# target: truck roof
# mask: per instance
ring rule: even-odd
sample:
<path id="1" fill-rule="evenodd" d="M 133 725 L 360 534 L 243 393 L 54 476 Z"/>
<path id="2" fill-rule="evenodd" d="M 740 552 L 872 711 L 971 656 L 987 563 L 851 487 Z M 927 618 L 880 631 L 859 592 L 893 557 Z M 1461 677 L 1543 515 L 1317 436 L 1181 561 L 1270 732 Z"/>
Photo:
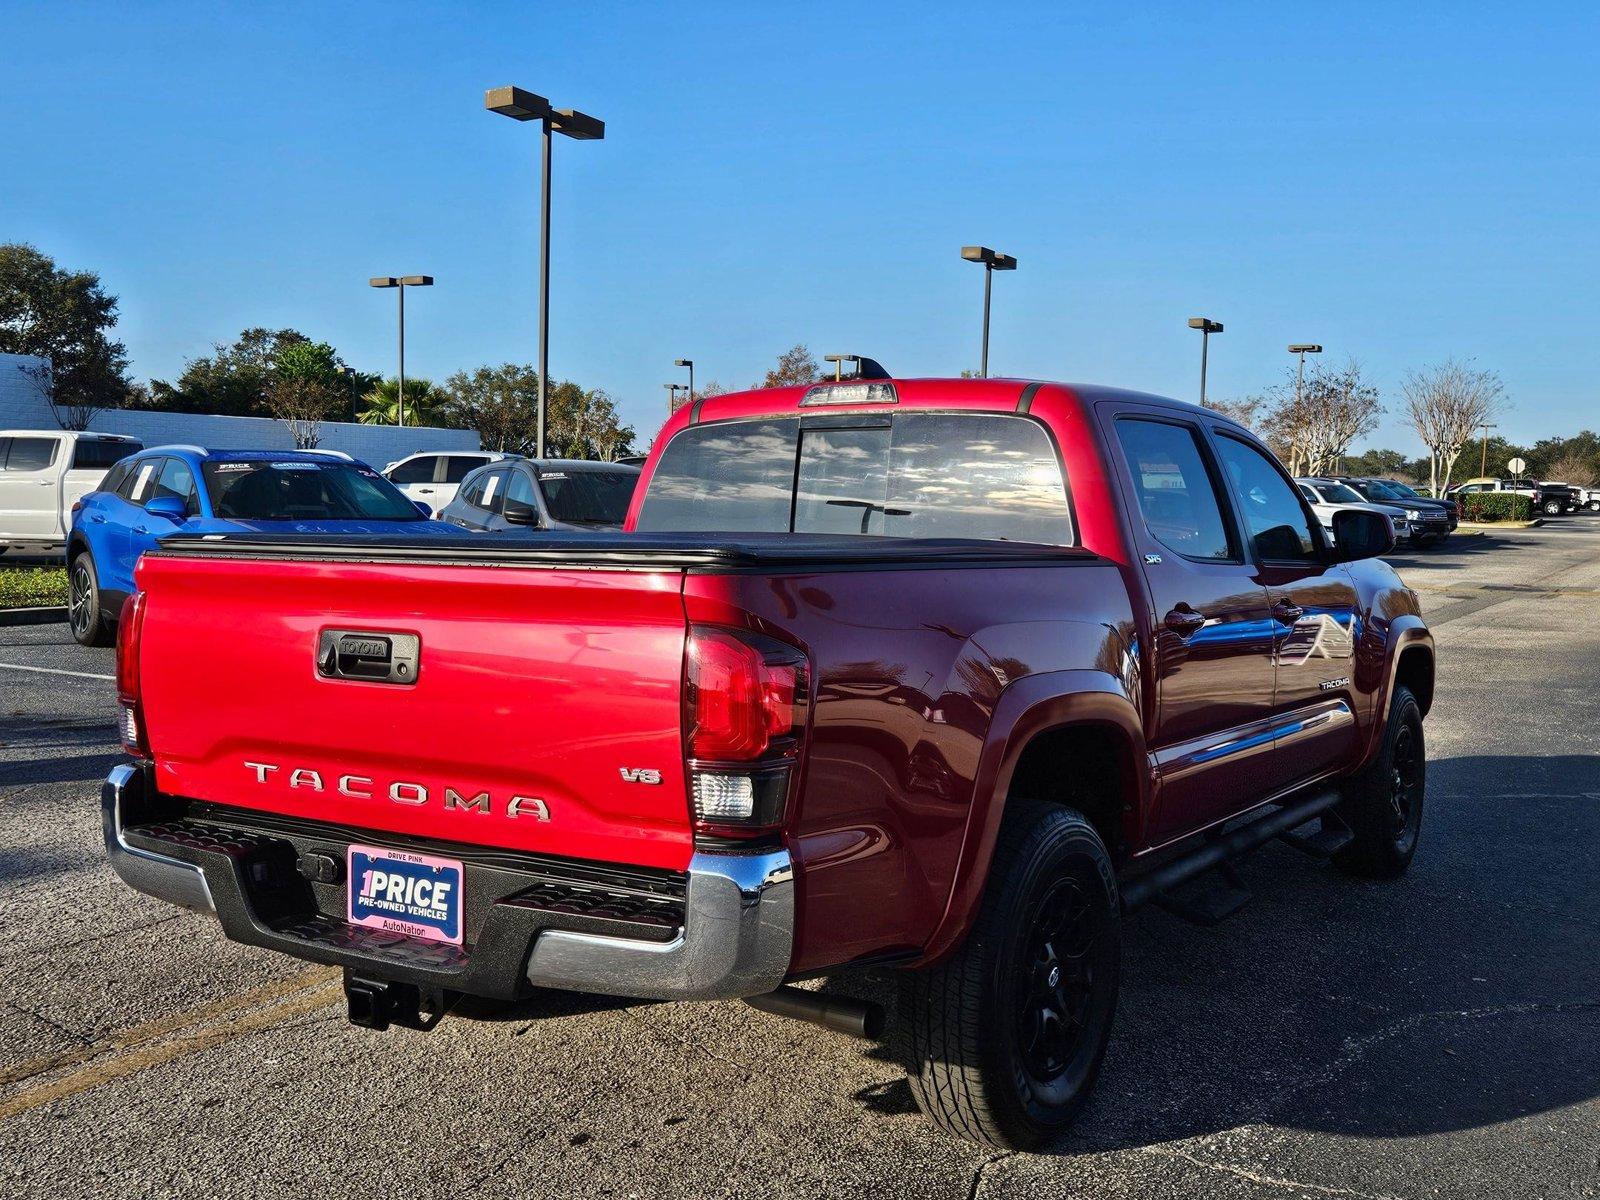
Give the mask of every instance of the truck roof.
<path id="1" fill-rule="evenodd" d="M 1048 398 L 1082 408 L 1107 399 L 1133 401 L 1196 414 L 1201 412 L 1231 425 L 1237 424 L 1220 412 L 1164 396 L 1102 385 L 1015 378 L 932 378 L 823 380 L 818 383 L 724 393 L 709 397 L 699 397 L 668 420 L 662 434 L 674 433 L 682 426 L 706 421 L 796 413 L 882 411 L 917 409 L 967 409 L 986 412 L 1029 411 L 1035 402 Z"/>

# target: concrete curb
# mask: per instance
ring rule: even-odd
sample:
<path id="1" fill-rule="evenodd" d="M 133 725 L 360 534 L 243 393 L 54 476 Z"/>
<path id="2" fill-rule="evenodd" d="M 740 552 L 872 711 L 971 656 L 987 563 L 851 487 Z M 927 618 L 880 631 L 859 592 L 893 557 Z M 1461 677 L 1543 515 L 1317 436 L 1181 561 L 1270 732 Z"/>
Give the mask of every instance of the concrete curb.
<path id="1" fill-rule="evenodd" d="M 1540 517 L 1526 522 L 1511 521 L 1480 523 L 1463 521 L 1458 525 L 1458 529 L 1476 532 L 1536 528 L 1545 525 L 1545 518 Z"/>
<path id="2" fill-rule="evenodd" d="M 67 622 L 67 608 L 63 606 L 48 606 L 5 609 L 0 609 L 0 627 L 8 627 L 63 623 Z"/>

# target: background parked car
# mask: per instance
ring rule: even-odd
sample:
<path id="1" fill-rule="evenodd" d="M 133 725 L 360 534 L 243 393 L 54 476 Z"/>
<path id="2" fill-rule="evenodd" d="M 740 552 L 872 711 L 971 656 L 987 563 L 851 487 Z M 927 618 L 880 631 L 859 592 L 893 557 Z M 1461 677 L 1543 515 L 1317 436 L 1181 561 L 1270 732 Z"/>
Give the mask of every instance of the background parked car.
<path id="1" fill-rule="evenodd" d="M 0 432 L 0 552 L 59 554 L 66 543 L 73 505 L 101 482 L 110 466 L 142 448 L 135 438 L 89 432 L 9 430 Z"/>
<path id="2" fill-rule="evenodd" d="M 439 514 L 441 520 L 460 528 L 490 532 L 518 528 L 557 529 L 621 529 L 641 472 L 635 466 L 580 460 L 534 460 L 514 458 L 474 470 L 463 482 L 455 499 Z"/>
<path id="3" fill-rule="evenodd" d="M 1460 504 L 1449 496 L 1435 498 L 1425 495 L 1409 484 L 1399 481 L 1385 478 L 1377 481 L 1410 500 L 1419 500 L 1446 506 L 1449 519 L 1449 528 L 1452 532 L 1457 528 L 1461 515 Z"/>
<path id="4" fill-rule="evenodd" d="M 199 533 L 266 531 L 322 533 L 404 532 L 424 536 L 448 533 L 369 466 L 339 453 L 310 451 L 211 451 L 195 446 L 163 446 L 143 451 L 117 462 L 99 487 L 75 505 L 67 549 L 70 627 L 76 640 L 85 645 L 111 645 L 123 601 L 134 591 L 134 569 L 141 554 L 178 529 Z"/>
<path id="5" fill-rule="evenodd" d="M 1408 486 L 1405 491 L 1391 481 L 1365 477 L 1335 476 L 1335 480 L 1349 486 L 1370 502 L 1397 506 L 1403 509 L 1410 529 L 1409 536 L 1412 544 L 1418 547 L 1442 541 L 1455 528 L 1459 520 L 1454 502 L 1420 497 Z"/>
<path id="6" fill-rule="evenodd" d="M 1527 479 L 1491 478 L 1477 477 L 1449 490 L 1451 495 L 1498 492 L 1528 496 L 1535 510 L 1549 516 L 1561 515 L 1576 510 L 1582 503 L 1581 492 L 1564 484 L 1548 483 Z"/>
<path id="7" fill-rule="evenodd" d="M 1296 483 L 1322 525 L 1329 544 L 1333 543 L 1333 515 L 1340 510 L 1353 510 L 1377 512 L 1389 518 L 1394 529 L 1396 541 L 1405 540 L 1411 534 L 1404 507 L 1369 502 L 1347 485 L 1326 478 L 1306 477 L 1296 479 Z"/>
<path id="8" fill-rule="evenodd" d="M 454 499 L 461 483 L 469 472 L 480 466 L 514 456 L 502 452 L 488 451 L 454 451 L 450 452 L 420 452 L 389 464 L 383 469 L 382 474 L 411 500 L 427 504 L 432 513 L 438 514 Z"/>

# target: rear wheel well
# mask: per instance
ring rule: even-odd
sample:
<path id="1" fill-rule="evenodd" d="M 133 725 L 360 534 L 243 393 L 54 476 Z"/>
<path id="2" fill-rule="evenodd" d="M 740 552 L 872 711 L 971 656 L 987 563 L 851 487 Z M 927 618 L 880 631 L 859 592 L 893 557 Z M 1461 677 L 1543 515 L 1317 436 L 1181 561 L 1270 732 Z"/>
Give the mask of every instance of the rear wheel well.
<path id="1" fill-rule="evenodd" d="M 1396 670 L 1394 682 L 1396 686 L 1403 686 L 1409 689 L 1416 698 L 1422 712 L 1425 716 L 1431 708 L 1434 688 L 1434 667 L 1432 655 L 1428 649 L 1422 646 L 1413 646 L 1402 651 Z"/>
<path id="2" fill-rule="evenodd" d="M 79 555 L 90 551 L 90 547 L 86 539 L 80 536 L 75 536 L 68 541 L 65 557 L 69 565 Z"/>
<path id="3" fill-rule="evenodd" d="M 1126 854 L 1125 817 L 1136 798 L 1133 751 L 1124 732 L 1112 724 L 1086 723 L 1047 730 L 1035 735 L 1024 749 L 1013 772 L 1007 798 L 1025 798 L 1064 806 L 1082 813 L 1097 831 L 1115 863 L 1120 863 Z"/>

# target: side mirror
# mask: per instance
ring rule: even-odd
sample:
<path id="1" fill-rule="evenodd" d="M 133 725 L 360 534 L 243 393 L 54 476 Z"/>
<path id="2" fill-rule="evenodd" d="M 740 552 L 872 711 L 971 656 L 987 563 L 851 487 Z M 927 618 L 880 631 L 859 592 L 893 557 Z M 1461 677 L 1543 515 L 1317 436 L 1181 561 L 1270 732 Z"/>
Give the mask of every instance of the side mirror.
<path id="1" fill-rule="evenodd" d="M 172 496 L 159 496 L 149 501 L 145 506 L 145 510 L 149 515 L 162 517 L 175 524 L 183 524 L 188 515 L 186 504 L 182 499 Z"/>
<path id="2" fill-rule="evenodd" d="M 1333 515 L 1333 529 L 1334 533 L 1333 558 L 1335 562 L 1346 562 L 1382 556 L 1392 551 L 1395 545 L 1395 536 L 1393 526 L 1389 518 L 1381 513 L 1350 509 L 1337 511 Z"/>
<path id="3" fill-rule="evenodd" d="M 525 527 L 537 528 L 539 524 L 538 512 L 535 506 L 522 501 L 506 501 L 501 515 L 508 524 Z"/>

